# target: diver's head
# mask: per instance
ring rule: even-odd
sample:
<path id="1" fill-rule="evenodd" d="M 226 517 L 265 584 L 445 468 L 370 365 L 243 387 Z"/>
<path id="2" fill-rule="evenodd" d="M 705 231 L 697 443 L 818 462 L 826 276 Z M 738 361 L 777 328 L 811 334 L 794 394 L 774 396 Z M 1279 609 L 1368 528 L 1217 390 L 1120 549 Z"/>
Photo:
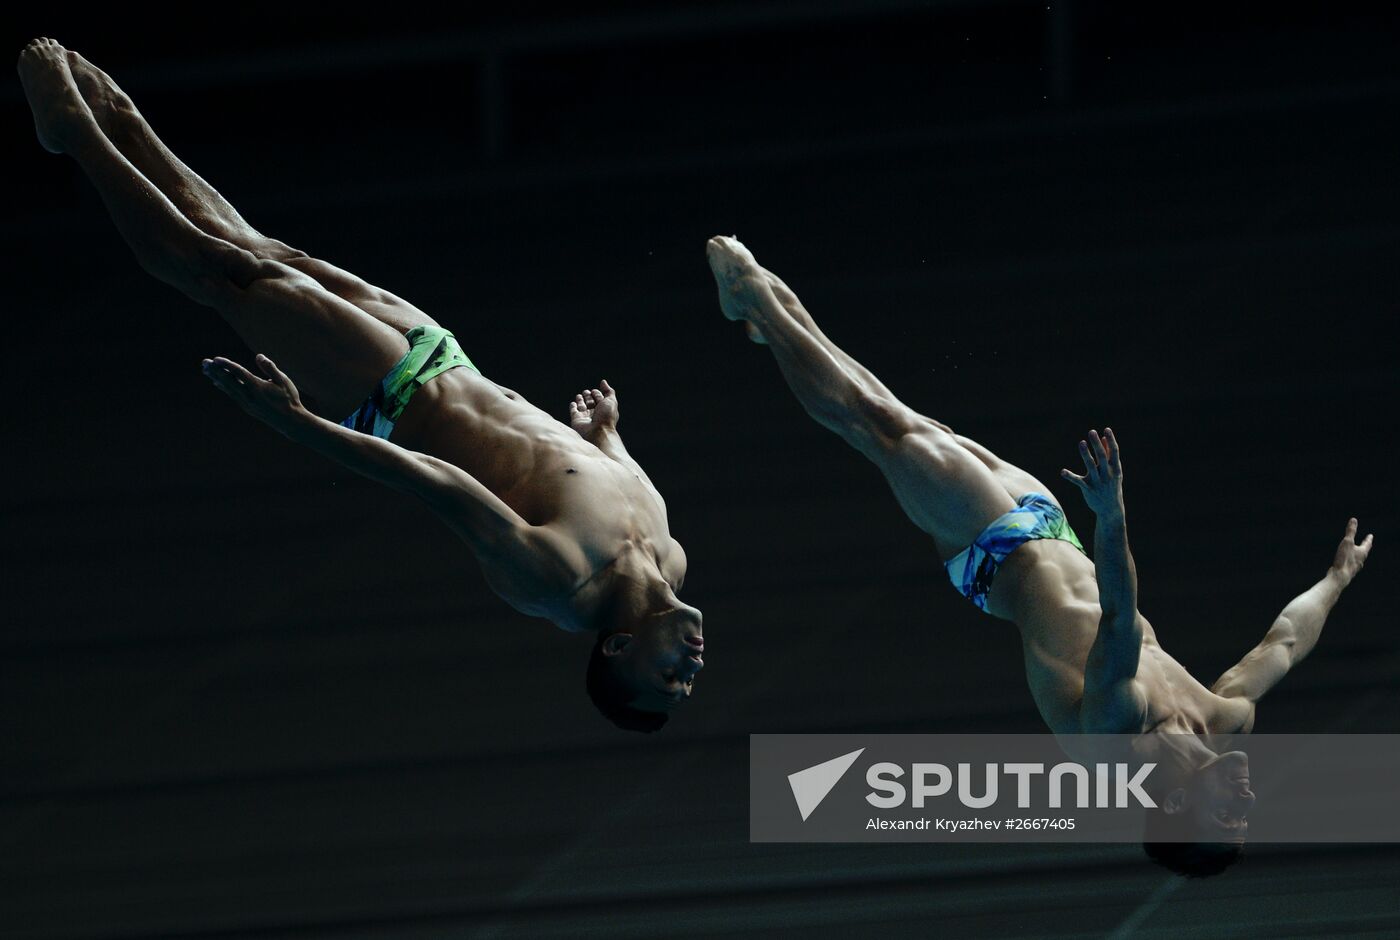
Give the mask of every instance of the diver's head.
<path id="1" fill-rule="evenodd" d="M 662 609 L 638 614 L 619 607 L 601 628 L 589 662 L 586 682 L 589 695 L 600 711 L 622 729 L 648 732 L 657 731 L 692 694 L 696 674 L 705 666 L 701 612 L 673 598 L 671 604 Z"/>
<path id="2" fill-rule="evenodd" d="M 1166 777 L 1167 784 L 1159 794 L 1154 795 L 1159 808 L 1148 811 L 1144 835 L 1144 849 L 1152 860 L 1188 877 L 1205 877 L 1222 871 L 1240 858 L 1248 832 L 1248 813 L 1255 803 L 1255 796 L 1251 788 L 1247 755 L 1241 751 L 1229 751 L 1194 767 L 1180 769 Z"/>

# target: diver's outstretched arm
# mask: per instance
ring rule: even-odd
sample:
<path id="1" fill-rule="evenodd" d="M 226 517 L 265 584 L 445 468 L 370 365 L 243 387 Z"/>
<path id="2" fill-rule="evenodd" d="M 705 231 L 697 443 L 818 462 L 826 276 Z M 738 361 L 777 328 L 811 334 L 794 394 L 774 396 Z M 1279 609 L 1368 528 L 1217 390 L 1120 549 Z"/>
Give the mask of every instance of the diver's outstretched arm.
<path id="1" fill-rule="evenodd" d="M 1373 534 L 1357 543 L 1358 519 L 1350 518 L 1329 570 L 1318 582 L 1288 603 L 1272 624 L 1262 641 L 1216 681 L 1211 690 L 1224 697 L 1239 697 L 1256 703 L 1313 649 L 1331 609 L 1364 565 L 1373 545 Z"/>
<path id="2" fill-rule="evenodd" d="M 302 403 L 294 383 L 267 356 L 257 356 L 262 377 L 223 357 L 203 361 L 204 372 L 214 385 L 235 401 L 244 411 L 296 442 L 307 446 L 363 476 L 419 498 L 440 514 L 474 549 L 494 551 L 532 527 L 474 477 L 449 462 L 396 445 L 386 439 L 355 431 L 313 414 Z"/>
<path id="3" fill-rule="evenodd" d="M 1139 665 L 1143 635 L 1137 608 L 1137 574 L 1127 538 L 1122 489 L 1122 469 L 1119 445 L 1112 430 L 1106 428 L 1103 437 L 1091 429 L 1086 440 L 1079 441 L 1079 451 L 1086 470 L 1082 476 L 1063 469 L 1062 476 L 1076 485 L 1095 514 L 1094 561 L 1102 613 L 1095 641 L 1088 655 L 1085 668 L 1082 719 L 1086 731 L 1115 732 L 1138 727 L 1147 701 L 1135 680 Z"/>

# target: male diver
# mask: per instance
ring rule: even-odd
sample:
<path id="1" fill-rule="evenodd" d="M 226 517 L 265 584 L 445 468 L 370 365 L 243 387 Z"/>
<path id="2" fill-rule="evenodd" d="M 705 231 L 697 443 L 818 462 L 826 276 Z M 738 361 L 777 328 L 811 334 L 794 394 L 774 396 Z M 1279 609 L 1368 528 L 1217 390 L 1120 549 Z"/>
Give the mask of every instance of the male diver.
<path id="1" fill-rule="evenodd" d="M 256 372 L 224 358 L 204 359 L 204 374 L 247 412 L 292 439 L 359 473 L 422 499 L 470 547 L 494 591 L 521 613 L 549 619 L 564 630 L 599 633 L 587 673 L 588 691 L 602 712 L 622 728 L 653 732 L 689 695 L 703 660 L 701 612 L 678 599 L 687 558 L 669 531 L 665 501 L 618 436 L 618 396 L 605 380 L 573 397 L 566 425 L 479 373 L 449 333 L 411 303 L 255 230 L 220 195 L 165 148 L 127 95 L 102 71 L 50 38 L 26 45 L 17 66 L 43 147 L 73 157 L 96 188 L 143 269 L 199 303 L 216 309 L 258 355 Z"/>
<path id="2" fill-rule="evenodd" d="M 1147 853 L 1180 873 L 1210 874 L 1232 861 L 1247 830 L 1246 813 L 1254 801 L 1243 752 L 1218 753 L 1207 744 L 1218 736 L 1251 731 L 1257 701 L 1314 647 L 1331 608 L 1365 563 L 1374 538 L 1356 542 L 1357 520 L 1351 518 L 1326 575 L 1284 607 L 1260 643 L 1207 689 L 1161 648 L 1150 624 L 1137 609 L 1136 571 L 1127 541 L 1119 445 L 1112 431 L 1090 432 L 1078 446 L 1084 473 L 1063 472 L 1097 516 L 1091 562 L 1048 487 L 979 444 L 900 402 L 877 378 L 827 338 L 793 292 L 734 238 L 715 237 L 706 246 L 724 316 L 744 323 L 750 339 L 769 347 L 785 380 L 810 416 L 877 464 L 909 519 L 932 538 L 954 586 L 980 609 L 1019 626 L 1030 690 L 1044 720 L 1056 734 L 1109 733 L 1139 736 L 1133 750 L 1144 760 L 1157 761 L 1173 784 L 1158 799 L 1163 815 L 1149 818 Z"/>

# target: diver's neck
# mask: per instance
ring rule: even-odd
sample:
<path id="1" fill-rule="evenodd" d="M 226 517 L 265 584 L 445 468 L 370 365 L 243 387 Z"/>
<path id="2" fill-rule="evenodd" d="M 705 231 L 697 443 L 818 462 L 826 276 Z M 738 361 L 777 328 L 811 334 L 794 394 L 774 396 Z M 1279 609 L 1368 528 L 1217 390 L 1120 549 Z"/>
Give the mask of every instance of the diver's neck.
<path id="1" fill-rule="evenodd" d="M 1216 759 L 1219 755 L 1202 740 L 1199 734 L 1164 729 L 1155 733 L 1156 743 L 1159 759 L 1168 761 L 1175 767 L 1189 773 Z"/>
<path id="2" fill-rule="evenodd" d="M 594 619 L 599 623 L 635 622 L 643 618 L 663 614 L 683 606 L 661 573 L 654 559 L 641 550 L 632 550 L 620 556 L 612 567 L 604 599 Z"/>

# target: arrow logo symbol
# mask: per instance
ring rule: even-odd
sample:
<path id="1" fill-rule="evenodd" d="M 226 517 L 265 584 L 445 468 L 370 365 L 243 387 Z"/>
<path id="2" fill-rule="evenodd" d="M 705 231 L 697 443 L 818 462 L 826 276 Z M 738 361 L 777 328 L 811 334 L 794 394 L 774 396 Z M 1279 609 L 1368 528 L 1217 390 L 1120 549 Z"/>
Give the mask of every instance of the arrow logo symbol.
<path id="1" fill-rule="evenodd" d="M 831 791 L 866 748 L 857 750 L 791 774 L 787 778 L 804 822 Z"/>

